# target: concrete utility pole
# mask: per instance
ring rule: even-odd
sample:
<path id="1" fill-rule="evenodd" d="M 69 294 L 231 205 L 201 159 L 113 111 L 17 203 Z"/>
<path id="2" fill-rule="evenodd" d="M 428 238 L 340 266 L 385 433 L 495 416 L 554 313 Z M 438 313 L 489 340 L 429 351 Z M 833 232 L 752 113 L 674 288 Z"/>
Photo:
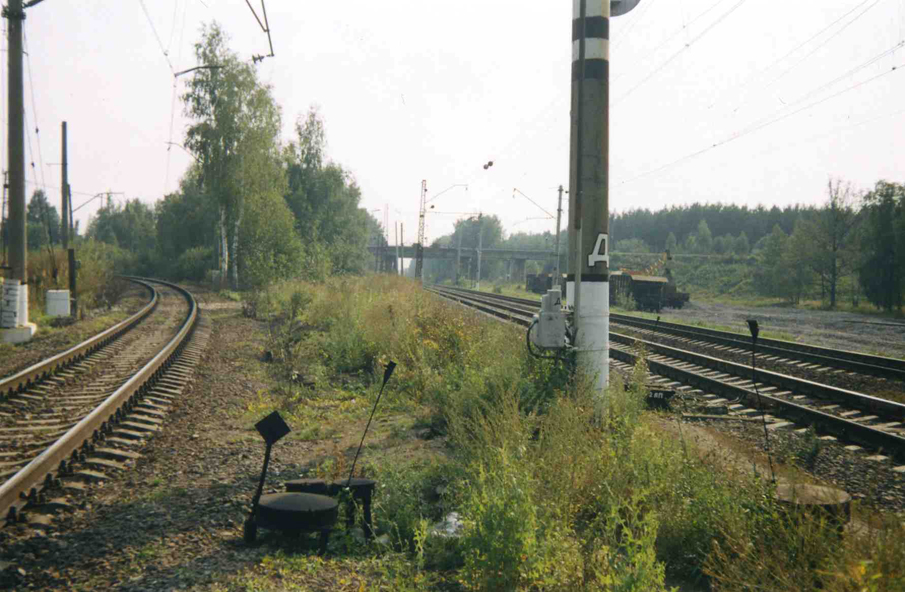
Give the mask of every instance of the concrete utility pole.
<path id="1" fill-rule="evenodd" d="M 398 222 L 394 222 L 395 254 L 395 269 L 393 270 L 394 274 L 398 275 L 400 262 L 399 261 L 399 226 Z"/>
<path id="2" fill-rule="evenodd" d="M 404 263 L 404 227 L 402 222 L 400 222 L 400 240 L 402 247 L 402 255 L 400 263 L 400 275 L 404 277 L 405 276 Z"/>
<path id="3" fill-rule="evenodd" d="M 25 16 L 22 0 L 9 0 L 8 6 L 4 8 L 4 15 L 9 21 L 8 36 L 8 142 L 10 207 L 8 224 L 9 228 L 11 278 L 20 280 L 22 285 L 27 285 L 26 210 L 25 187 L 23 72 L 23 23 Z"/>
<path id="4" fill-rule="evenodd" d="M 1 14 L 9 20 L 8 35 L 8 122 L 9 185 L 10 205 L 8 222 L 10 247 L 10 285 L 4 287 L 4 308 L 15 309 L 15 314 L 3 313 L 5 331 L 1 331 L 3 342 L 16 343 L 31 341 L 37 326 L 28 322 L 28 292 L 24 139 L 23 54 L 23 25 L 25 14 L 22 0 L 9 0 Z"/>
<path id="5" fill-rule="evenodd" d="M 455 281 L 455 285 L 458 286 L 459 285 L 460 273 L 461 255 L 462 237 L 464 231 L 464 227 L 459 229 L 458 235 L 457 248 L 456 258 Z"/>
<path id="6" fill-rule="evenodd" d="M 611 12 L 610 0 L 575 0 L 573 4 L 572 41 L 570 172 L 570 273 L 567 279 L 568 303 L 574 306 L 577 358 L 579 370 L 594 380 L 595 389 L 601 397 L 608 384 L 609 367 L 608 352 L 609 319 L 608 218 L 609 21 Z"/>
<path id="7" fill-rule="evenodd" d="M 476 290 L 480 290 L 481 270 L 482 254 L 483 234 L 482 229 L 483 231 L 482 215 L 480 213 L 478 217 L 479 238 L 477 255 L 477 275 Z"/>
<path id="8" fill-rule="evenodd" d="M 554 271 L 555 273 L 553 287 L 561 286 L 562 282 L 562 276 L 560 266 L 560 245 L 562 202 L 564 189 L 561 184 L 558 189 L 559 194 L 558 201 L 555 248 L 556 256 Z"/>
<path id="9" fill-rule="evenodd" d="M 69 235 L 70 231 L 69 224 L 68 185 L 68 165 L 67 142 L 67 122 L 63 121 L 61 126 L 62 134 L 61 162 L 61 233 L 63 250 L 67 250 L 69 245 Z"/>

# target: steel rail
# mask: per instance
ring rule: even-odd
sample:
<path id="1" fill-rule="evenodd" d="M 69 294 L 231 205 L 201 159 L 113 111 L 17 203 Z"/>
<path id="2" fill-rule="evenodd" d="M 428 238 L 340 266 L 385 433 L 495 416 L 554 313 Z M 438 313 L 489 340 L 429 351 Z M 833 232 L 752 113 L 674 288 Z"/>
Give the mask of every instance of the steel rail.
<path id="1" fill-rule="evenodd" d="M 71 466 L 66 462 L 78 456 L 79 450 L 90 446 L 101 439 L 102 435 L 110 430 L 114 422 L 124 416 L 176 359 L 188 342 L 188 337 L 195 326 L 198 316 L 198 306 L 192 294 L 179 286 L 164 281 L 141 278 L 126 278 L 134 281 L 153 282 L 169 287 L 181 293 L 189 305 L 189 312 L 176 335 L 144 366 L 88 415 L 78 422 L 75 426 L 21 470 L 0 486 L 0 519 L 15 520 L 19 509 L 31 500 L 36 499 L 41 486 L 51 484 L 54 472 L 66 474 Z"/>
<path id="2" fill-rule="evenodd" d="M 625 350 L 636 344 L 643 346 L 647 351 L 704 367 L 711 371 L 733 374 L 732 380 L 726 381 L 672 365 L 648 357 L 646 361 L 650 370 L 662 376 L 727 397 L 754 400 L 758 393 L 743 384 L 749 383 L 753 387 L 750 367 L 691 352 L 657 344 L 611 332 L 609 337 L 616 345 L 610 348 L 610 356 L 626 363 L 636 363 L 637 356 Z M 783 414 L 803 423 L 815 425 L 823 431 L 841 438 L 887 451 L 905 459 L 905 437 L 798 404 L 761 391 L 760 397 L 768 406 L 780 409 Z M 905 418 L 905 405 L 863 394 L 763 370 L 757 370 L 757 384 L 766 387 L 770 385 L 818 398 L 836 398 L 851 406 L 874 410 L 900 418 Z M 503 301 L 517 301 L 522 307 L 531 301 L 483 293 L 469 294 L 459 290 L 449 290 L 444 287 L 429 287 L 429 291 L 467 306 L 476 306 L 479 310 L 524 326 L 530 322 L 524 311 Z M 494 299 L 500 301 L 500 306 L 490 306 L 480 300 Z"/>
<path id="3" fill-rule="evenodd" d="M 768 406 L 779 409 L 782 414 L 804 425 L 813 425 L 825 433 L 894 455 L 900 459 L 905 459 L 905 438 L 895 434 L 782 399 L 761 392 L 760 397 Z M 752 390 L 658 361 L 647 358 L 646 363 L 650 371 L 664 377 L 728 398 L 746 399 L 756 404 L 756 393 Z M 637 355 L 620 348 L 610 347 L 610 356 L 624 362 L 634 364 L 637 360 Z"/>
<path id="4" fill-rule="evenodd" d="M 887 357 L 830 349 L 780 340 L 760 338 L 758 342 L 758 352 L 763 355 L 770 355 L 798 360 L 846 370 L 862 374 L 905 381 L 905 361 Z M 693 339 L 697 339 L 725 346 L 750 349 L 750 340 L 743 335 L 729 332 L 695 327 L 682 324 L 651 320 L 639 317 L 611 313 L 611 318 L 615 323 L 651 330 L 662 333 Z"/>
<path id="5" fill-rule="evenodd" d="M 758 353 L 793 359 L 880 377 L 905 380 L 905 360 L 850 351 L 826 348 L 809 344 L 803 344 L 782 340 L 761 337 L 758 341 Z M 613 322 L 650 329 L 655 325 L 659 332 L 698 339 L 732 347 L 746 348 L 751 345 L 742 334 L 663 321 L 659 322 L 641 317 L 611 313 L 610 317 Z M 487 297 L 520 305 L 537 307 L 541 301 L 487 293 L 479 293 Z M 461 288 L 443 286 L 442 289 L 468 294 L 476 291 Z"/>
<path id="6" fill-rule="evenodd" d="M 0 400 L 7 398 L 12 394 L 23 391 L 38 381 L 82 359 L 91 353 L 117 339 L 152 312 L 156 307 L 159 300 L 156 290 L 148 283 L 136 278 L 123 278 L 145 287 L 149 291 L 150 300 L 145 306 L 133 315 L 102 332 L 60 353 L 39 362 L 6 378 L 0 380 Z"/>

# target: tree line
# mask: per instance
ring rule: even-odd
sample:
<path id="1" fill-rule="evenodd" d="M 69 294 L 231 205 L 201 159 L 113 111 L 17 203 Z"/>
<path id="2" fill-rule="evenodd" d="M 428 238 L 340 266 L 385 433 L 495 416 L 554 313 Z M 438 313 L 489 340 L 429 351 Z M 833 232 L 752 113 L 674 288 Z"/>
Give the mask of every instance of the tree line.
<path id="1" fill-rule="evenodd" d="M 317 279 L 333 274 L 360 273 L 369 266 L 368 244 L 385 244 L 382 226 L 360 206 L 361 191 L 350 172 L 326 157 L 326 126 L 315 107 L 297 120 L 291 141 L 281 140 L 282 113 L 269 85 L 260 82 L 253 65 L 242 61 L 230 50 L 223 30 L 216 23 L 204 27 L 195 51 L 197 63 L 209 66 L 195 71 L 181 99 L 190 122 L 182 146 L 194 159 L 176 190 L 151 206 L 135 198 L 118 204 L 108 199 L 88 223 L 85 238 L 115 245 L 122 249 L 121 271 L 177 279 L 203 280 L 209 276 L 234 288 L 259 286 L 285 277 Z M 59 215 L 40 190 L 33 195 L 28 208 L 29 248 L 38 249 L 59 243 Z"/>
<path id="2" fill-rule="evenodd" d="M 669 250 L 674 253 L 694 253 L 705 255 L 753 255 L 756 268 L 753 277 L 757 291 L 765 296 L 784 298 L 795 304 L 808 296 L 817 295 L 833 308 L 839 302 L 842 285 L 848 287 L 855 305 L 862 294 L 874 305 L 885 310 L 901 310 L 905 291 L 905 185 L 879 180 L 871 191 L 859 192 L 850 184 L 837 180 L 829 180 L 825 202 L 818 206 L 756 207 L 696 204 L 665 209 L 660 211 L 636 210 L 612 216 L 611 230 L 617 239 L 615 251 L 642 252 Z"/>

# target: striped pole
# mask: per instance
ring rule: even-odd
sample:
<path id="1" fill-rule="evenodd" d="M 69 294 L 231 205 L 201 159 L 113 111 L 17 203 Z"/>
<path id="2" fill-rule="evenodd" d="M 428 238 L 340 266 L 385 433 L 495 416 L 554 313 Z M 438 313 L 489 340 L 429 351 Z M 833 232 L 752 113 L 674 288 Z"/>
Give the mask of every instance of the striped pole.
<path id="1" fill-rule="evenodd" d="M 567 279 L 567 303 L 574 307 L 574 324 L 577 331 L 576 344 L 579 370 L 591 378 L 602 403 L 603 393 L 608 385 L 609 286 L 608 251 L 608 141 L 610 0 L 573 0 L 572 45 L 572 91 L 571 108 L 569 265 L 570 273 Z"/>

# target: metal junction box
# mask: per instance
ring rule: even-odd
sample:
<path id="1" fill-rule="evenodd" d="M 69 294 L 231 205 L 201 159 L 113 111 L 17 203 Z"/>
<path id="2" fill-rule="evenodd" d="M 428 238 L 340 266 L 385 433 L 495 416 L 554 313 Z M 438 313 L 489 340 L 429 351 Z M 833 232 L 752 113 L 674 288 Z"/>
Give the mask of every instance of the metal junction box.
<path id="1" fill-rule="evenodd" d="M 535 317 L 538 321 L 531 333 L 532 342 L 539 348 L 548 349 L 561 349 L 565 347 L 566 327 L 566 315 L 562 309 L 562 299 L 560 289 L 556 288 L 548 291 L 541 299 L 541 309 Z"/>

